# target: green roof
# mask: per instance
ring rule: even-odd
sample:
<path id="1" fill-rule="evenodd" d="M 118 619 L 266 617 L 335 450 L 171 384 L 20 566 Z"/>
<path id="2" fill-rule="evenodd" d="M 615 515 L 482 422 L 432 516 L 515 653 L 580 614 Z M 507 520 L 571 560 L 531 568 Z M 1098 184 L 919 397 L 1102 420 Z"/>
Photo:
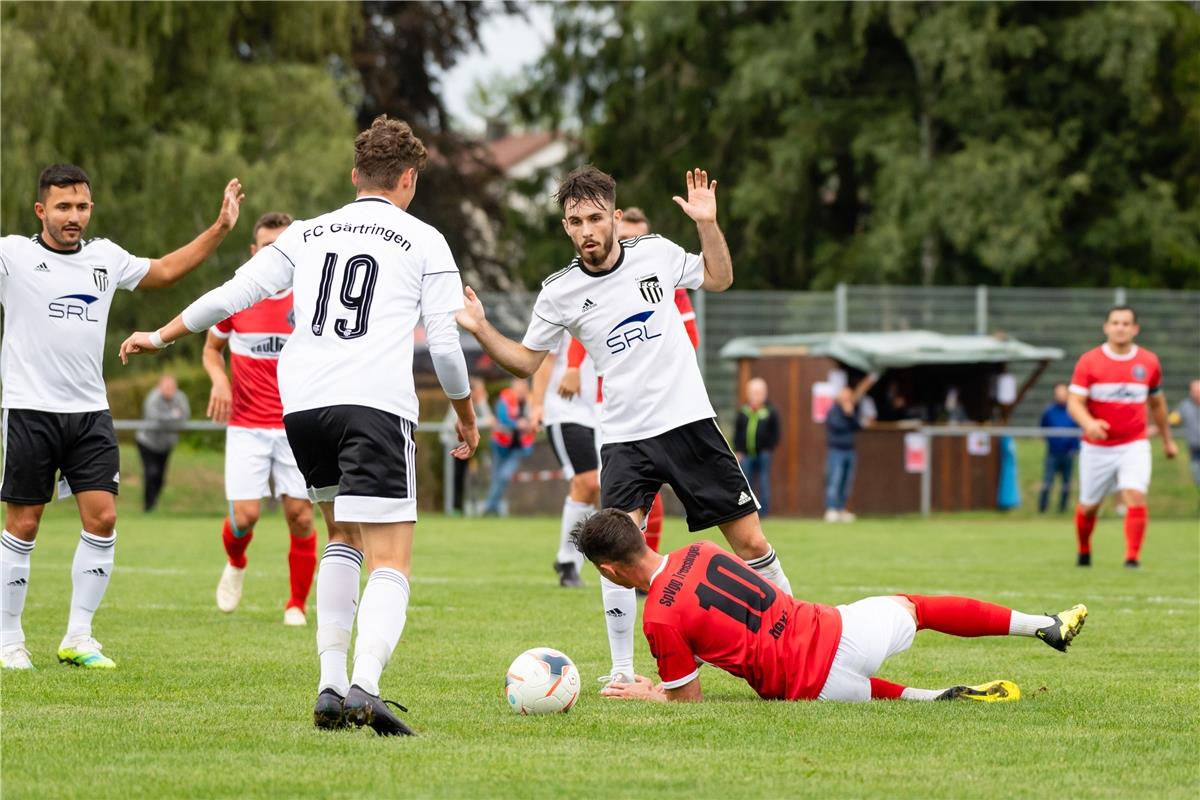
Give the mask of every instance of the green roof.
<path id="1" fill-rule="evenodd" d="M 945 335 L 929 331 L 915 330 L 898 332 L 830 333 L 741 337 L 731 340 L 720 349 L 720 357 L 729 359 L 754 358 L 777 355 L 804 355 L 829 357 L 859 370 L 870 371 L 926 365 L 947 364 L 996 363 L 1027 361 L 1060 360 L 1064 354 L 1061 349 L 1034 346 L 1014 339 L 975 335 Z"/>

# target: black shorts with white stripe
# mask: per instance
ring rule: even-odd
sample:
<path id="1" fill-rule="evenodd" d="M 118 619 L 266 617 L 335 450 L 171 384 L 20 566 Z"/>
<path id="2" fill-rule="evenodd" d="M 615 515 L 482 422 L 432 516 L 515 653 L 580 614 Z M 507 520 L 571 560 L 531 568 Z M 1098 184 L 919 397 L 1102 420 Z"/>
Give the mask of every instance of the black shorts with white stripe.
<path id="1" fill-rule="evenodd" d="M 98 490 L 118 494 L 120 458 L 112 417 L 109 410 L 63 413 L 23 409 L 4 409 L 2 417 L 2 438 L 3 461 L 0 467 L 0 500 L 22 505 L 44 505 L 52 499 L 56 474 L 60 472 L 74 492 Z"/>
<path id="2" fill-rule="evenodd" d="M 574 423 L 560 423 L 546 426 L 547 435 L 555 455 L 563 469 L 564 475 L 568 480 L 577 474 L 586 473 L 598 469 L 598 453 L 596 443 L 596 433 L 594 428 Z"/>
<path id="3" fill-rule="evenodd" d="M 338 405 L 289 413 L 284 418 L 285 429 L 299 468 L 305 479 L 310 498 L 315 502 L 333 502 L 335 519 L 339 522 L 407 522 L 416 520 L 415 451 L 414 422 L 370 406 Z"/>
<path id="4" fill-rule="evenodd" d="M 601 449 L 601 506 L 626 511 L 641 509 L 646 513 L 663 484 L 670 485 L 684 507 L 689 530 L 695 532 L 726 523 L 758 511 L 759 505 L 736 458 L 714 419 L 702 419 L 679 427 L 645 440 L 604 444 Z"/>

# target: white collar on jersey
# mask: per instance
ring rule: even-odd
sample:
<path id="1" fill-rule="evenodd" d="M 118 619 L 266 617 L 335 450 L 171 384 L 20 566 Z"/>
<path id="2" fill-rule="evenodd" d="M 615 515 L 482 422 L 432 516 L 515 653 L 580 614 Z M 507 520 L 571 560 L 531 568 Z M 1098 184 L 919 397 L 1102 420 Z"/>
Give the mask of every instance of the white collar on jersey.
<path id="1" fill-rule="evenodd" d="M 668 557 L 664 555 L 658 567 L 651 576 L 650 583 L 653 584 L 654 580 L 665 570 L 668 561 Z"/>
<path id="2" fill-rule="evenodd" d="M 1113 352 L 1109 347 L 1107 343 L 1102 344 L 1102 350 L 1107 357 L 1113 360 L 1120 361 L 1127 361 L 1132 359 L 1138 354 L 1138 347 L 1136 344 L 1132 346 L 1130 351 L 1124 355 L 1119 355 Z"/>

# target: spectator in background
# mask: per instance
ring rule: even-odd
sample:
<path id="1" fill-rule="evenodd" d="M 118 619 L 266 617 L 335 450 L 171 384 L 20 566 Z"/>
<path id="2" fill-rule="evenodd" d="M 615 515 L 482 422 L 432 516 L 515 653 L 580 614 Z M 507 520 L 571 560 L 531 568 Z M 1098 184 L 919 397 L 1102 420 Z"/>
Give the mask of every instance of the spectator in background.
<path id="1" fill-rule="evenodd" d="M 874 374 L 868 374 L 853 388 L 845 385 L 838 393 L 837 397 L 826 418 L 827 454 L 825 493 L 826 510 L 824 518 L 826 522 L 853 522 L 856 516 L 846 509 L 848 498 L 852 490 L 856 460 L 855 443 L 857 433 L 862 427 L 859 418 L 859 402 L 879 377 Z"/>
<path id="2" fill-rule="evenodd" d="M 509 387 L 501 391 L 496 405 L 494 427 L 491 439 L 492 447 L 492 482 L 484 510 L 484 514 L 499 514 L 506 491 L 522 460 L 532 452 L 536 431 L 529 417 L 529 383 L 524 379 L 513 379 Z"/>
<path id="3" fill-rule="evenodd" d="M 768 386 L 763 378 L 753 378 L 747 384 L 746 391 L 747 403 L 738 411 L 734 439 L 734 447 L 743 471 L 760 504 L 760 517 L 768 516 L 770 501 L 770 478 L 771 456 L 780 439 L 779 415 L 772 405 L 767 402 Z"/>
<path id="4" fill-rule="evenodd" d="M 155 428 L 140 429 L 136 435 L 136 442 L 143 466 L 144 486 L 144 511 L 151 512 L 156 505 L 164 483 L 166 466 L 171 451 L 178 442 L 180 428 L 190 417 L 190 407 L 187 397 L 179 391 L 176 379 L 172 375 L 166 374 L 161 377 L 157 387 L 146 396 L 143 406 L 143 419 L 157 424 Z"/>
<path id="5" fill-rule="evenodd" d="M 1039 513 L 1046 513 L 1049 497 L 1056 475 L 1061 476 L 1061 491 L 1058 508 L 1059 513 L 1066 512 L 1074 461 L 1080 447 L 1079 437 L 1047 437 L 1043 482 L 1039 497 Z M 1047 406 L 1041 417 L 1040 428 L 1079 428 L 1067 410 L 1068 388 L 1066 384 L 1060 383 L 1054 386 L 1054 402 Z"/>
<path id="6" fill-rule="evenodd" d="M 464 514 L 464 503 L 467 492 L 466 483 L 467 474 L 473 463 L 478 463 L 477 460 L 451 458 L 453 472 L 451 485 L 445 489 L 451 493 L 451 502 L 454 513 Z M 477 428 L 481 431 L 490 429 L 494 423 L 494 416 L 491 410 L 486 385 L 481 378 L 475 377 L 470 379 L 472 403 L 475 411 Z M 457 415 L 452 405 L 448 409 L 443 422 L 443 427 L 439 437 L 447 452 L 454 450 L 459 444 L 456 432 Z"/>
<path id="7" fill-rule="evenodd" d="M 1192 381 L 1189 386 L 1189 395 L 1179 404 L 1170 422 L 1183 426 L 1185 438 L 1189 447 L 1191 475 L 1196 486 L 1200 489 L 1200 379 Z"/>

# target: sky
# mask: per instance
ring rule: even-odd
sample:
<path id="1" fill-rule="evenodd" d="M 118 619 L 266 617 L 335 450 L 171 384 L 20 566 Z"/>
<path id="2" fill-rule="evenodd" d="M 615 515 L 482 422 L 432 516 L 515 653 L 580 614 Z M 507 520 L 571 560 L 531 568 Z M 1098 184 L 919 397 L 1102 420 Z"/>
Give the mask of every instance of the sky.
<path id="1" fill-rule="evenodd" d="M 549 4 L 530 4 L 527 8 L 527 20 L 516 16 L 498 15 L 490 17 L 481 28 L 482 50 L 476 50 L 463 57 L 442 79 L 443 99 L 448 110 L 464 131 L 482 132 L 485 121 L 470 110 L 469 101 L 476 83 L 498 75 L 509 77 L 516 75 L 522 68 L 534 62 L 542 54 L 552 35 Z"/>

